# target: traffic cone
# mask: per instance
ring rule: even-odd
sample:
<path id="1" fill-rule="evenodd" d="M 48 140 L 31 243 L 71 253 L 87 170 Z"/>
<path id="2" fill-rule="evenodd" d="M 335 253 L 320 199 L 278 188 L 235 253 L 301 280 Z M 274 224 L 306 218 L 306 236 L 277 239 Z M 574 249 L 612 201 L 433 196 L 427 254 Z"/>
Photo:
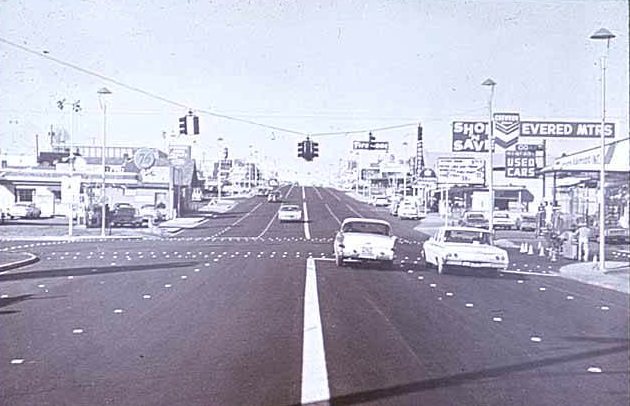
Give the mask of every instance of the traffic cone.
<path id="1" fill-rule="evenodd" d="M 593 256 L 592 263 L 594 264 L 598 263 L 598 259 L 596 254 L 594 255 Z"/>
<path id="2" fill-rule="evenodd" d="M 534 253 L 533 249 L 533 245 L 532 244 L 528 244 L 528 249 L 527 254 L 529 255 L 533 255 Z"/>
<path id="3" fill-rule="evenodd" d="M 538 241 L 538 246 L 537 248 L 539 252 L 542 248 L 543 248 L 542 243 L 541 241 Z"/>
<path id="4" fill-rule="evenodd" d="M 526 243 L 521 243 L 520 250 L 519 252 L 521 253 L 525 253 L 526 251 L 526 246 L 525 248 Z"/>
<path id="5" fill-rule="evenodd" d="M 545 252 L 543 247 L 542 244 L 539 244 L 539 257 L 543 257 L 545 256 Z"/>
<path id="6" fill-rule="evenodd" d="M 557 260 L 557 254 L 555 249 L 552 249 L 551 252 L 551 262 L 556 262 Z"/>

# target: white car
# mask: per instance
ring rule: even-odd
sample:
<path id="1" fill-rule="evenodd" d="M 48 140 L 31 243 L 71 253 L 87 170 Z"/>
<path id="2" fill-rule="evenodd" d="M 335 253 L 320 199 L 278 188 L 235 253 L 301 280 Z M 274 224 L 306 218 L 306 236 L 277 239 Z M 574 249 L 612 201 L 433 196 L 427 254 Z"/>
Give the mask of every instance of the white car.
<path id="1" fill-rule="evenodd" d="M 376 196 L 373 201 L 373 205 L 376 207 L 385 207 L 389 206 L 390 202 L 388 198 L 385 196 Z"/>
<path id="2" fill-rule="evenodd" d="M 425 218 L 426 216 L 419 208 L 415 202 L 404 201 L 399 204 L 397 211 L 397 214 L 400 219 L 412 219 L 417 220 Z"/>
<path id="3" fill-rule="evenodd" d="M 516 229 L 516 221 L 508 212 L 504 211 L 494 211 L 493 214 L 493 229 Z"/>
<path id="4" fill-rule="evenodd" d="M 280 222 L 291 221 L 302 221 L 302 211 L 299 205 L 293 204 L 282 204 L 278 211 L 278 218 Z"/>
<path id="5" fill-rule="evenodd" d="M 396 237 L 391 234 L 391 227 L 389 223 L 383 220 L 378 219 L 356 218 L 346 218 L 342 223 L 340 229 L 337 233 L 333 241 L 336 264 L 342 267 L 345 260 L 364 261 L 374 261 L 382 263 L 385 267 L 391 267 L 395 258 L 395 247 Z"/>
<path id="6" fill-rule="evenodd" d="M 431 238 L 424 242 L 421 252 L 421 257 L 426 266 L 436 266 L 439 274 L 445 273 L 446 267 L 454 267 L 474 269 L 494 269 L 498 271 L 507 269 L 509 259 L 507 251 L 494 245 L 493 240 L 493 232 L 486 229 L 465 227 L 448 226 L 439 228 Z"/>

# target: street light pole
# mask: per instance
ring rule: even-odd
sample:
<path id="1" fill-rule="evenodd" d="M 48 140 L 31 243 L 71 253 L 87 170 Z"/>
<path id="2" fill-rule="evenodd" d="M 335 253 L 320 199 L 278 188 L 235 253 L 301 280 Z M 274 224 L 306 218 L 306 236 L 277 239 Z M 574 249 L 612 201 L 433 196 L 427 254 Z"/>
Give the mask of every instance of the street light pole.
<path id="1" fill-rule="evenodd" d="M 101 237 L 105 237 L 106 219 L 106 194 L 105 190 L 106 180 L 105 170 L 106 168 L 105 164 L 106 146 L 106 136 L 107 122 L 106 118 L 107 114 L 107 108 L 106 97 L 112 93 L 108 88 L 102 87 L 98 92 L 103 112 L 103 124 L 102 143 L 101 176 Z"/>
<path id="2" fill-rule="evenodd" d="M 494 90 L 496 82 L 489 78 L 482 83 L 483 86 L 490 86 L 489 109 L 489 127 L 488 131 L 489 151 L 489 168 L 488 175 L 489 197 L 490 204 L 489 221 L 489 230 L 492 231 L 493 229 L 494 196 L 493 173 L 493 159 L 494 147 L 493 124 L 493 104 Z"/>
<path id="3" fill-rule="evenodd" d="M 590 39 L 597 40 L 605 40 L 606 44 L 601 59 L 602 109 L 602 119 L 600 131 L 600 159 L 599 199 L 599 270 L 605 272 L 605 131 L 606 109 L 606 67 L 609 48 L 611 39 L 615 38 L 615 35 L 605 28 L 601 28 L 590 37 Z"/>

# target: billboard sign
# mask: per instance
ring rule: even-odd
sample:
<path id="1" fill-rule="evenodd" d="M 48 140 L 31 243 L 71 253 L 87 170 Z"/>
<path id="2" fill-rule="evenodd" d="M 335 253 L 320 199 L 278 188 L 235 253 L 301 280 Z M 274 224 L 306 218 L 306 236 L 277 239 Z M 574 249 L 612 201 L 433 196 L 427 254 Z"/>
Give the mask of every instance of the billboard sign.
<path id="1" fill-rule="evenodd" d="M 185 162 L 191 159 L 191 145 L 169 145 L 169 149 L 168 158 L 171 164 L 175 166 L 183 166 Z"/>
<path id="2" fill-rule="evenodd" d="M 367 169 L 361 169 L 361 180 L 368 180 L 375 179 L 380 177 L 380 170 L 376 168 L 371 168 Z"/>
<path id="3" fill-rule="evenodd" d="M 370 148 L 370 142 L 368 141 L 353 141 L 353 149 L 356 150 L 383 150 L 388 151 L 389 149 L 389 142 L 385 141 L 378 141 L 372 142 L 373 148 Z"/>
<path id="4" fill-rule="evenodd" d="M 487 122 L 473 121 L 456 121 L 452 123 L 452 152 L 488 152 L 489 141 L 488 138 L 488 126 Z"/>
<path id="5" fill-rule="evenodd" d="M 442 184 L 477 185 L 485 185 L 485 160 L 474 158 L 438 158 L 437 165 L 437 175 L 438 183 Z"/>
<path id="6" fill-rule="evenodd" d="M 536 178 L 538 174 L 538 170 L 542 168 L 544 164 L 544 149 L 542 145 L 517 144 L 515 150 L 509 150 L 505 151 L 505 178 Z"/>
<path id="7" fill-rule="evenodd" d="M 550 122 L 528 121 L 521 121 L 520 136 L 525 137 L 538 137 L 561 138 L 597 138 L 601 137 L 601 122 Z M 604 130 L 604 136 L 607 138 L 614 138 L 615 134 L 615 123 L 605 123 Z"/>

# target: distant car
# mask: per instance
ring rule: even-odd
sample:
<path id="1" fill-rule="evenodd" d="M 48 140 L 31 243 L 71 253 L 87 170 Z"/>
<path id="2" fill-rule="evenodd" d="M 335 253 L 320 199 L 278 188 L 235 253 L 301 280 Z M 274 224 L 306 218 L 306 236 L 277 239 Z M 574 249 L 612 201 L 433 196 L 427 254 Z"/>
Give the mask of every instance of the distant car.
<path id="1" fill-rule="evenodd" d="M 302 211 L 299 205 L 295 204 L 282 204 L 278 211 L 278 218 L 280 222 L 293 221 L 302 221 Z"/>
<path id="2" fill-rule="evenodd" d="M 502 211 L 494 211 L 493 214 L 493 229 L 506 229 L 510 230 L 516 228 L 516 221 L 512 218 L 508 212 Z"/>
<path id="3" fill-rule="evenodd" d="M 397 214 L 400 219 L 408 219 L 417 220 L 425 218 L 427 216 L 422 212 L 421 212 L 418 206 L 415 202 L 409 201 L 402 201 L 398 208 Z"/>
<path id="4" fill-rule="evenodd" d="M 391 227 L 389 223 L 383 220 L 378 219 L 358 218 L 346 218 L 342 223 L 340 229 L 336 234 L 333 244 L 336 264 L 339 266 L 343 266 L 346 260 L 365 261 L 372 261 L 381 263 L 386 267 L 391 267 L 395 258 L 395 247 L 396 237 L 391 234 Z"/>
<path id="5" fill-rule="evenodd" d="M 484 213 L 480 212 L 465 212 L 459 222 L 459 225 L 465 227 L 470 227 L 489 228 L 489 222 Z"/>
<path id="6" fill-rule="evenodd" d="M 139 214 L 142 218 L 144 223 L 151 223 L 155 224 L 165 220 L 165 213 L 164 209 L 161 209 L 152 204 L 145 204 L 140 207 Z"/>
<path id="7" fill-rule="evenodd" d="M 119 227 L 124 226 L 141 227 L 144 222 L 137 209 L 130 205 L 124 204 L 116 204 L 112 213 L 110 217 L 110 223 L 111 227 Z"/>
<path id="8" fill-rule="evenodd" d="M 24 202 L 22 203 L 16 203 L 8 209 L 8 217 L 12 219 L 17 218 L 39 218 L 41 215 L 41 210 L 33 203 L 28 203 Z"/>
<path id="9" fill-rule="evenodd" d="M 281 202 L 281 195 L 279 191 L 271 191 L 267 196 L 267 201 L 276 203 L 277 202 Z"/>
<path id="10" fill-rule="evenodd" d="M 524 231 L 535 231 L 537 227 L 537 214 L 529 214 L 523 213 L 517 221 L 516 224 L 517 229 Z"/>
<path id="11" fill-rule="evenodd" d="M 373 201 L 373 205 L 376 207 L 387 207 L 390 203 L 389 199 L 385 196 L 376 196 Z"/>
<path id="12" fill-rule="evenodd" d="M 269 189 L 265 187 L 259 187 L 256 192 L 256 196 L 258 196 L 263 197 L 268 195 L 269 191 Z"/>
<path id="13" fill-rule="evenodd" d="M 480 228 L 447 226 L 439 228 L 429 240 L 425 241 L 421 250 L 421 258 L 425 265 L 436 267 L 439 274 L 445 273 L 448 267 L 454 267 L 466 269 L 493 269 L 498 271 L 507 269 L 509 259 L 507 251 L 494 245 L 492 231 Z"/>

